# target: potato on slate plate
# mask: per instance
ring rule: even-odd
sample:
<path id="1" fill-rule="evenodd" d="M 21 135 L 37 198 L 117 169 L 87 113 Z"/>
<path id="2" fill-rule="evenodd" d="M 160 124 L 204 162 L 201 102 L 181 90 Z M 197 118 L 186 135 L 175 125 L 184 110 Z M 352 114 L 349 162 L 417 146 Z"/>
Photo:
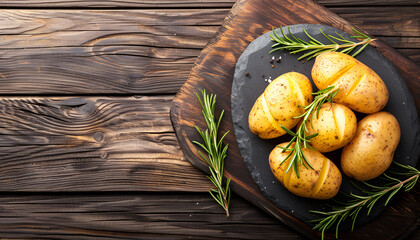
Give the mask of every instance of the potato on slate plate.
<path id="1" fill-rule="evenodd" d="M 350 142 L 356 133 L 357 121 L 356 116 L 350 108 L 338 103 L 330 104 L 332 103 L 325 103 L 321 106 L 318 116 L 316 113 L 312 119 L 312 125 L 310 120 L 306 122 L 306 127 L 309 131 L 305 135 L 311 135 L 317 133 L 319 134 L 315 137 L 310 139 L 310 145 L 321 152 L 330 152 L 343 147 Z"/>
<path id="2" fill-rule="evenodd" d="M 302 114 L 305 110 L 298 105 L 304 106 L 308 105 L 313 99 L 312 92 L 312 85 L 308 78 L 302 74 L 295 72 L 288 72 L 278 77 L 269 84 L 262 94 L 258 97 L 251 110 L 249 116 L 249 129 L 263 139 L 269 139 L 278 137 L 287 133 L 280 127 L 281 125 L 289 129 L 293 128 L 300 121 L 296 117 Z"/>
<path id="3" fill-rule="evenodd" d="M 320 90 L 333 85 L 340 89 L 338 93 L 334 98 L 334 102 L 340 103 L 356 111 L 368 114 L 377 112 L 384 108 L 388 101 L 389 95 L 386 85 L 376 72 L 358 60 L 346 54 L 337 52 L 328 52 L 317 56 L 311 72 L 312 78 L 315 84 Z"/>
<path id="4" fill-rule="evenodd" d="M 338 168 L 333 162 L 317 151 L 303 148 L 302 150 L 312 167 L 300 165 L 298 166 L 299 172 L 299 178 L 291 168 L 286 174 L 287 167 L 291 159 L 291 155 L 284 161 L 290 152 L 288 151 L 283 152 L 283 149 L 276 146 L 271 152 L 269 156 L 269 161 L 270 167 L 274 175 L 281 183 L 285 187 L 292 193 L 302 197 L 318 199 L 328 199 L 333 197 L 338 193 L 342 180 L 342 176 Z M 278 145 L 284 147 L 289 143 L 283 143 Z"/>
<path id="5" fill-rule="evenodd" d="M 395 151 L 400 140 L 401 134 L 399 123 L 392 114 L 385 112 L 379 112 L 367 116 L 359 122 L 355 136 L 352 140 L 343 150 L 341 157 L 341 166 L 344 173 L 348 176 L 360 181 L 369 180 L 375 178 L 384 172 L 390 165 L 393 159 Z"/>

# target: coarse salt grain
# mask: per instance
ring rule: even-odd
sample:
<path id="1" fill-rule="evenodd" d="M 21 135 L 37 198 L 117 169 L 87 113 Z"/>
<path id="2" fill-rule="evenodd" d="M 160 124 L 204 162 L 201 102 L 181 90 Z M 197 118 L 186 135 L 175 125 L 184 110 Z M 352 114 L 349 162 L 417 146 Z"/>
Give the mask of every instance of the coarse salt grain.
<path id="1" fill-rule="evenodd" d="M 271 76 L 268 78 L 264 79 L 265 82 L 271 83 L 272 81 Z"/>

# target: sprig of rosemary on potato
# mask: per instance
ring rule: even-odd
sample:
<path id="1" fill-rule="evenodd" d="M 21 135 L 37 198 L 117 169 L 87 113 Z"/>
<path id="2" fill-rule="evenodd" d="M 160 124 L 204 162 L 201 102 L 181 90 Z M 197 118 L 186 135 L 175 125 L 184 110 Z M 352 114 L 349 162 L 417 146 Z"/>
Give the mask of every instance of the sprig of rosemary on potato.
<path id="1" fill-rule="evenodd" d="M 301 115 L 294 118 L 303 118 L 295 133 L 292 131 L 281 125 L 282 129 L 286 131 L 289 134 L 293 136 L 292 138 L 286 146 L 287 147 L 277 146 L 284 150 L 281 152 L 290 151 L 286 158 L 282 161 L 282 165 L 290 156 L 291 158 L 286 169 L 286 174 L 292 167 L 299 179 L 299 175 L 298 164 L 303 164 L 305 167 L 313 169 L 313 168 L 303 153 L 302 148 L 308 148 L 313 150 L 317 150 L 309 145 L 310 139 L 316 137 L 318 133 L 306 136 L 306 133 L 309 132 L 305 123 L 309 120 L 312 127 L 312 120 L 315 114 L 318 117 L 320 109 L 323 103 L 328 102 L 332 102 L 339 90 L 334 87 L 336 86 L 331 86 L 311 94 L 315 95 L 314 100 L 307 106 L 300 106 L 306 111 Z M 293 142 L 295 144 L 292 146 Z"/>
<path id="2" fill-rule="evenodd" d="M 306 58 L 309 60 L 325 52 L 334 52 L 339 50 L 343 53 L 349 54 L 355 50 L 357 46 L 361 46 L 358 50 L 354 52 L 351 56 L 355 57 L 357 55 L 367 47 L 371 42 L 377 40 L 371 38 L 368 36 L 353 28 L 351 29 L 357 34 L 349 37 L 363 40 L 360 42 L 355 42 L 348 40 L 338 33 L 336 32 L 337 36 L 327 35 L 320 29 L 319 29 L 322 35 L 332 43 L 330 44 L 324 44 L 307 33 L 305 29 L 302 29 L 306 35 L 310 40 L 308 42 L 296 37 L 290 32 L 290 28 L 288 26 L 289 37 L 285 34 L 282 27 L 280 27 L 281 32 L 283 37 L 279 37 L 273 27 L 273 35 L 270 35 L 272 41 L 277 42 L 272 45 L 273 50 L 269 53 L 279 50 L 288 50 L 292 54 L 308 51 L 298 58 L 298 60 Z"/>
<path id="3" fill-rule="evenodd" d="M 196 93 L 198 99 L 202 107 L 202 112 L 208 128 L 204 131 L 201 131 L 196 125 L 195 127 L 202 138 L 205 144 L 196 141 L 192 141 L 206 151 L 208 157 L 206 157 L 199 151 L 199 153 L 209 166 L 209 168 L 211 175 L 207 176 L 214 185 L 216 187 L 209 190 L 210 194 L 216 201 L 226 211 L 226 215 L 229 216 L 229 208 L 231 192 L 229 186 L 231 178 L 226 179 L 225 186 L 223 186 L 224 163 L 228 147 L 227 143 L 223 148 L 223 140 L 229 132 L 224 133 L 222 137 L 217 141 L 218 130 L 224 113 L 224 109 L 221 113 L 217 122 L 214 113 L 215 111 L 216 95 L 212 94 L 208 95 L 205 90 L 201 90 L 202 98 Z"/>
<path id="4" fill-rule="evenodd" d="M 365 182 L 361 182 L 364 184 L 365 188 L 358 186 L 353 183 L 364 195 L 360 195 L 352 193 L 348 194 L 343 194 L 347 199 L 341 202 L 340 206 L 333 206 L 331 212 L 309 211 L 313 213 L 323 215 L 324 217 L 317 219 L 311 221 L 317 223 L 313 229 L 322 232 L 322 240 L 324 237 L 324 232 L 335 225 L 336 234 L 336 238 L 338 238 L 339 225 L 349 217 L 352 221 L 352 226 L 351 230 L 353 231 L 356 220 L 360 212 L 363 208 L 367 208 L 367 215 L 369 215 L 374 205 L 379 199 L 388 195 L 384 204 L 386 206 L 395 194 L 402 189 L 409 191 L 415 186 L 420 176 L 420 171 L 413 167 L 408 165 L 403 165 L 397 162 L 393 162 L 397 167 L 402 168 L 405 172 L 400 172 L 388 171 L 388 174 L 383 172 L 382 177 L 388 182 L 382 186 L 378 186 Z M 390 176 L 389 174 L 404 176 L 408 177 L 403 180 Z"/>

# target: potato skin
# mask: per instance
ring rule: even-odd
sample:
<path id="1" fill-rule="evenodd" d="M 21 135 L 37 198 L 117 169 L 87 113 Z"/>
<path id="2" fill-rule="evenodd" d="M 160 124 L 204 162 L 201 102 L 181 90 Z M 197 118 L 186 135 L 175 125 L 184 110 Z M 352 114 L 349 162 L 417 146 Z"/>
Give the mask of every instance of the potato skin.
<path id="1" fill-rule="evenodd" d="M 295 72 L 289 72 L 278 77 L 270 83 L 254 104 L 250 112 L 248 120 L 250 130 L 261 138 L 266 139 L 276 138 L 287 133 L 279 126 L 282 125 L 289 129 L 293 128 L 300 120 L 292 118 L 300 115 L 304 112 L 304 108 L 297 106 L 299 105 L 306 106 L 313 100 L 311 83 L 307 77 L 302 74 Z"/>
<path id="2" fill-rule="evenodd" d="M 400 138 L 400 128 L 397 120 L 392 114 L 385 112 L 380 112 L 367 116 L 359 122 L 355 136 L 352 140 L 343 150 L 341 158 L 341 166 L 344 173 L 348 176 L 357 180 L 362 181 L 373 179 L 383 173 L 390 165 L 393 159 L 394 153 L 398 145 Z"/>
<path id="3" fill-rule="evenodd" d="M 389 97 L 389 94 L 386 86 L 382 79 L 371 69 L 367 66 L 349 55 L 337 52 L 331 52 L 327 53 L 323 53 L 316 58 L 312 71 L 312 77 L 315 84 L 320 90 L 333 85 L 340 89 L 338 93 L 334 98 L 334 102 L 341 103 L 354 110 L 359 112 L 368 114 L 378 112 L 386 105 Z"/>
<path id="4" fill-rule="evenodd" d="M 287 151 L 283 153 L 281 148 L 275 147 L 270 154 L 269 159 L 269 165 L 274 175 L 281 183 L 287 189 L 294 194 L 303 197 L 317 199 L 328 199 L 333 197 L 338 193 L 342 180 L 342 176 L 339 170 L 334 163 L 320 153 L 320 152 L 308 149 L 303 149 L 303 152 L 314 169 L 300 165 L 298 167 L 300 176 L 299 179 L 292 168 L 288 173 L 285 173 L 290 160 L 290 156 L 282 165 L 281 163 L 287 156 L 289 152 Z M 288 143 L 283 143 L 279 145 L 285 147 Z"/>
<path id="5" fill-rule="evenodd" d="M 343 147 L 350 142 L 356 133 L 357 123 L 356 117 L 352 110 L 342 104 L 336 103 L 330 104 L 332 103 L 324 103 L 320 109 L 318 118 L 314 115 L 311 126 L 310 120 L 305 123 L 308 130 L 307 135 L 318 133 L 318 136 L 311 139 L 310 145 L 321 152 L 329 152 Z"/>

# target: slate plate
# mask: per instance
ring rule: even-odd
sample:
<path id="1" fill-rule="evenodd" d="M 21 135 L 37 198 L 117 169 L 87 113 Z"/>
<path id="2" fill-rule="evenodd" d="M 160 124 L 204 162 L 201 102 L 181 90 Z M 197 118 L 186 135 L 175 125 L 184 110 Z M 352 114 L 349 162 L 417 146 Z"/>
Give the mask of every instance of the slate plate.
<path id="1" fill-rule="evenodd" d="M 311 219 L 318 217 L 309 212 L 309 210 L 329 210 L 328 204 L 334 204 L 331 200 L 317 200 L 301 198 L 290 193 L 276 180 L 268 165 L 268 155 L 277 144 L 290 140 L 290 136 L 283 136 L 279 138 L 270 140 L 263 140 L 252 134 L 248 127 L 248 115 L 255 101 L 264 90 L 270 81 L 284 73 L 292 71 L 299 72 L 311 79 L 310 73 L 314 60 L 306 62 L 296 60 L 301 55 L 292 55 L 285 51 L 278 51 L 270 54 L 272 42 L 269 35 L 273 32 L 269 32 L 254 40 L 241 55 L 237 62 L 232 87 L 231 104 L 234 129 L 240 151 L 253 178 L 265 196 L 279 208 L 291 215 L 309 224 Z M 369 46 L 356 58 L 373 69 L 384 81 L 388 88 L 390 96 L 387 106 L 383 110 L 392 113 L 397 119 L 400 125 L 402 134 L 401 140 L 395 153 L 394 160 L 401 163 L 416 166 L 420 153 L 420 126 L 414 101 L 404 81 L 395 68 L 383 55 L 374 48 Z M 308 33 L 317 39 L 325 39 L 319 31 L 320 27 L 326 34 L 335 35 L 335 31 L 349 39 L 349 34 L 335 28 L 321 25 L 300 24 L 289 26 L 292 34 L 303 39 L 308 40 L 301 29 L 306 28 Z M 363 224 L 378 216 L 383 209 L 379 202 L 373 212 L 367 217 L 362 217 L 358 220 L 358 224 Z M 347 192 L 357 192 L 356 188 L 350 184 L 350 180 L 343 174 L 343 182 L 340 191 Z M 340 166 L 339 161 L 341 149 L 331 153 L 324 154 Z M 280 63 L 269 61 L 276 58 L 281 58 Z M 366 115 L 357 113 L 358 121 Z M 275 30 L 280 36 L 280 29 Z M 313 83 L 314 91 L 318 90 Z M 348 223 L 343 229 L 349 227 Z M 249 77 L 244 73 L 249 72 Z M 323 42 L 328 44 L 328 40 Z"/>

